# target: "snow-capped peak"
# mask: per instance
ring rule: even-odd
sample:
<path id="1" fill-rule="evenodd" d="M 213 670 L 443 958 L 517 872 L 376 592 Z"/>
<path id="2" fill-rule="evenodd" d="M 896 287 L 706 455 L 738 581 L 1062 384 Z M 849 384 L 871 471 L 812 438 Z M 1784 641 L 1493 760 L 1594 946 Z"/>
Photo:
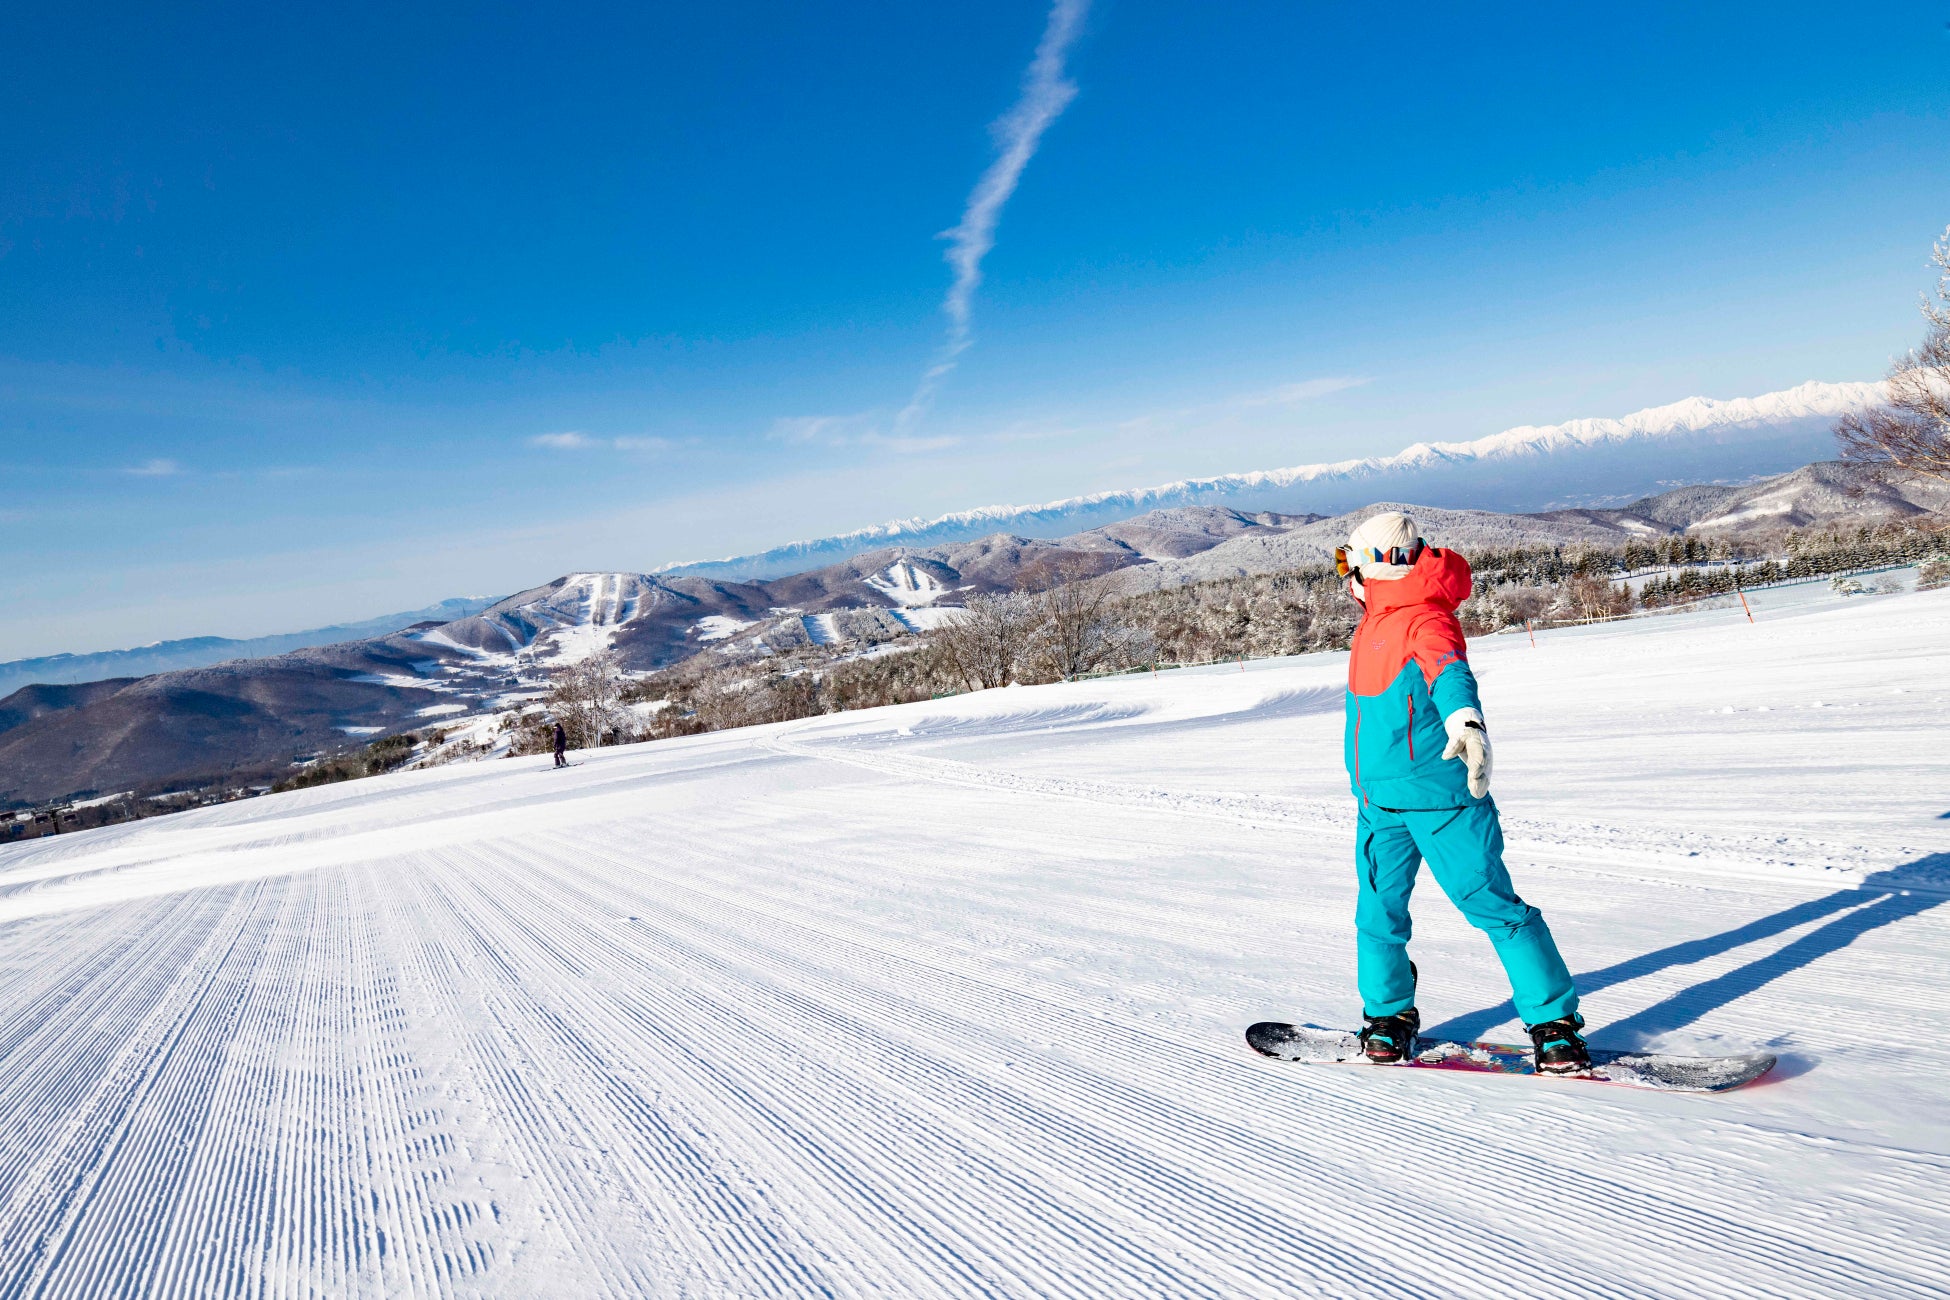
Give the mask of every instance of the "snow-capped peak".
<path id="1" fill-rule="evenodd" d="M 1614 418 L 1583 418 L 1545 426 L 1520 426 L 1465 442 L 1417 442 L 1391 455 L 1188 479 L 1150 486 L 1074 496 L 1032 505 L 993 505 L 935 516 L 899 519 L 823 538 L 796 541 L 755 554 L 664 565 L 656 573 L 760 577 L 792 572 L 892 544 L 929 545 L 1001 531 L 1052 537 L 1164 507 L 1221 504 L 1247 509 L 1335 514 L 1381 496 L 1501 510 L 1528 510 L 1657 492 L 1678 482 L 1743 480 L 1784 471 L 1832 455 L 1832 422 L 1881 399 L 1882 384 L 1808 382 L 1776 393 L 1724 400 L 1698 396 Z"/>

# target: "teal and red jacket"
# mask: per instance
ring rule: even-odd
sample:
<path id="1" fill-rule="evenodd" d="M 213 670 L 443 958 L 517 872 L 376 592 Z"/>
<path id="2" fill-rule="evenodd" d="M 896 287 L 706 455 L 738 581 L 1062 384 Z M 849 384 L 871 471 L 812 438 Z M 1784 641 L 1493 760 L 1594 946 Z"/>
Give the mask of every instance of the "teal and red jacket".
<path id="1" fill-rule="evenodd" d="M 1477 684 L 1466 658 L 1466 644 L 1454 609 L 1471 593 L 1471 571 L 1466 561 L 1452 550 L 1426 548 L 1411 571 L 1399 579 L 1365 582 L 1365 612 L 1353 635 L 1346 706 L 1345 759 L 1356 799 L 1392 810 L 1450 809 L 1482 802 L 1469 795 L 1466 763 L 1441 758 L 1448 739 L 1443 720 L 1460 708 L 1480 708 Z"/>

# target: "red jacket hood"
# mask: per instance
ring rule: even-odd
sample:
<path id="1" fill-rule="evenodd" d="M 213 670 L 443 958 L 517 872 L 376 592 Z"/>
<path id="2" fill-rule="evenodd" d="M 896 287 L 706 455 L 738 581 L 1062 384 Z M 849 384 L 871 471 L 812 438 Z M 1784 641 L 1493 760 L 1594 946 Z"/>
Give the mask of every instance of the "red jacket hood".
<path id="1" fill-rule="evenodd" d="M 1371 615 L 1410 605 L 1427 604 L 1451 612 L 1472 593 L 1472 572 L 1466 560 L 1452 549 L 1427 548 L 1408 574 L 1398 579 L 1364 582 L 1367 610 Z"/>

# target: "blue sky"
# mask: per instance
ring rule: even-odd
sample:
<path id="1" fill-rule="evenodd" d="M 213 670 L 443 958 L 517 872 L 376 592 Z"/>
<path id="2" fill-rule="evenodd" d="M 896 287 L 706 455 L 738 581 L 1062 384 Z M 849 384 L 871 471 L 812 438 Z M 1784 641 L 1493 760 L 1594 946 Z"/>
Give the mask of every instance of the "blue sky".
<path id="1" fill-rule="evenodd" d="M 1298 3 L 989 3 L 580 7 L 10 6 L 0 18 L 0 315 L 0 657 L 296 628 L 531 585 L 573 568 L 647 568 L 905 516 L 1399 449 L 1411 441 L 1876 374 L 1915 339 L 1929 245 L 1950 220 L 1950 4 L 1445 7 L 1416 12 Z"/>

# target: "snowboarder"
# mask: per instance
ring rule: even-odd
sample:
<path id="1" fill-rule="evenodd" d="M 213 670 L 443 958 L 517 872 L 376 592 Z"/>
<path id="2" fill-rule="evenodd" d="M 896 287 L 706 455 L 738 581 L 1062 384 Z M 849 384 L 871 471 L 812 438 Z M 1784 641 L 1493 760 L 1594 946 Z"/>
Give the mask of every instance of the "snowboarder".
<path id="1" fill-rule="evenodd" d="M 554 725 L 553 736 L 554 766 L 558 768 L 567 766 L 566 758 L 567 736 L 564 725 L 558 720 Z"/>
<path id="2" fill-rule="evenodd" d="M 1345 756 L 1357 808 L 1357 980 L 1363 1003 L 1362 1047 L 1370 1061 L 1392 1065 L 1413 1056 L 1420 1027 L 1414 965 L 1406 955 L 1412 927 L 1407 903 L 1420 865 L 1426 861 L 1437 884 L 1472 924 L 1488 934 L 1512 986 L 1514 1003 L 1533 1040 L 1535 1069 L 1543 1073 L 1578 1073 L 1591 1067 L 1574 983 L 1541 913 L 1517 896 L 1505 866 L 1498 811 L 1488 795 L 1492 749 L 1455 607 L 1471 593 L 1471 568 L 1455 551 L 1427 546 L 1410 515 L 1388 511 L 1364 521 L 1336 554 L 1337 568 L 1364 612 L 1353 636 L 1346 703 Z"/>

